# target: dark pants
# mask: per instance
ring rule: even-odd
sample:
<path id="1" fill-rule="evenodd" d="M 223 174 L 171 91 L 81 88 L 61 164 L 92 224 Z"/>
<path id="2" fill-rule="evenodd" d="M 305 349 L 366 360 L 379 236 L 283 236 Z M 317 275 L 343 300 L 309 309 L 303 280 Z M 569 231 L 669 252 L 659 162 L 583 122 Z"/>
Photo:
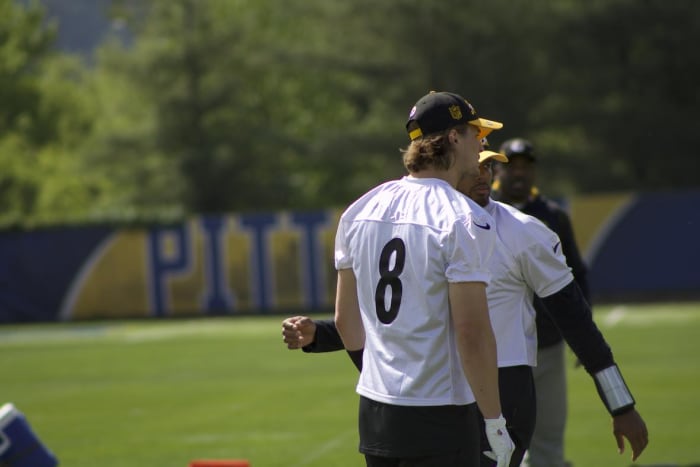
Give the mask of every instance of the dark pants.
<path id="1" fill-rule="evenodd" d="M 508 432 L 515 445 L 515 450 L 511 458 L 510 467 L 519 467 L 528 448 L 534 432 L 536 415 L 536 402 L 534 382 L 531 366 L 519 366 L 499 368 L 499 388 L 502 411 L 503 415 L 506 419 Z M 481 442 L 482 452 L 490 449 L 483 422 L 483 418 L 479 414 L 482 429 Z M 496 465 L 495 461 L 481 455 L 481 467 L 492 467 Z"/>

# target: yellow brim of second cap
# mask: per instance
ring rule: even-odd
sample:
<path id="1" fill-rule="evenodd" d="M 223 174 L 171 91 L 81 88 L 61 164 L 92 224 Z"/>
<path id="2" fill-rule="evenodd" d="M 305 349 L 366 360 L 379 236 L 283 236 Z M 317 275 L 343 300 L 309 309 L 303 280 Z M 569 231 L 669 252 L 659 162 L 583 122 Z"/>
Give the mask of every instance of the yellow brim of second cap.
<path id="1" fill-rule="evenodd" d="M 488 150 L 484 150 L 479 153 L 479 162 L 480 164 L 489 159 L 494 159 L 500 162 L 504 162 L 504 163 L 508 162 L 508 158 L 502 153 L 492 151 Z"/>

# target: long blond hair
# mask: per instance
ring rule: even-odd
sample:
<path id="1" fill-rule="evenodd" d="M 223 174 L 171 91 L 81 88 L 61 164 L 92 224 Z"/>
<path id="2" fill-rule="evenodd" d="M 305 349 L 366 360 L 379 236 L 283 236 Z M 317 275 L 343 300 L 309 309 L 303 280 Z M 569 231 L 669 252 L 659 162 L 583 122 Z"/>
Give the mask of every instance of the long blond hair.
<path id="1" fill-rule="evenodd" d="M 447 170 L 454 164 L 454 154 L 452 150 L 452 144 L 448 136 L 449 132 L 455 128 L 461 135 L 467 132 L 467 124 L 462 124 L 448 129 L 442 132 L 424 136 L 412 141 L 408 147 L 401 150 L 403 158 L 403 164 L 409 173 L 416 173 L 431 168 L 442 170 Z"/>

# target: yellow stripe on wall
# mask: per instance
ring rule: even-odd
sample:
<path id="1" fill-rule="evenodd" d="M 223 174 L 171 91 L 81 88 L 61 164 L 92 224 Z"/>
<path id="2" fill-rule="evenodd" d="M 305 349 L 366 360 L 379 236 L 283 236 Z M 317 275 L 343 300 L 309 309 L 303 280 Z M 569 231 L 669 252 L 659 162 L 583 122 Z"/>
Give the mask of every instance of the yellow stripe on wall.
<path id="1" fill-rule="evenodd" d="M 119 318 L 127 314 L 133 316 L 148 316 L 149 310 L 146 275 L 144 263 L 146 255 L 146 236 L 143 230 L 126 230 L 118 232 L 99 257 L 95 258 L 95 262 L 81 284 L 77 284 L 76 300 L 72 308 L 71 319 L 102 318 Z"/>
<path id="2" fill-rule="evenodd" d="M 605 228 L 610 220 L 615 218 L 615 214 L 628 204 L 634 195 L 631 192 L 626 194 L 609 194 L 580 196 L 572 198 L 569 204 L 570 208 L 571 218 L 579 249 L 582 255 L 586 257 L 590 254 L 589 250 L 593 245 L 597 237 Z"/>

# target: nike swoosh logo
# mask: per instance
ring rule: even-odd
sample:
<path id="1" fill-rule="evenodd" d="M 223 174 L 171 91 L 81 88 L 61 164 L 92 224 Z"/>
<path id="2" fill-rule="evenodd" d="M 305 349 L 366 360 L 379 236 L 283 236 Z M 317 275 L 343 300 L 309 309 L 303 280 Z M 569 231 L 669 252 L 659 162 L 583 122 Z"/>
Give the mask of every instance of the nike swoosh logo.
<path id="1" fill-rule="evenodd" d="M 554 254 L 555 253 L 556 253 L 559 246 L 560 246 L 561 242 L 557 242 L 553 247 Z"/>
<path id="2" fill-rule="evenodd" d="M 490 224 L 487 223 L 484 225 L 479 224 L 475 221 L 473 221 L 473 224 L 478 227 L 486 230 L 490 230 L 491 227 Z"/>

